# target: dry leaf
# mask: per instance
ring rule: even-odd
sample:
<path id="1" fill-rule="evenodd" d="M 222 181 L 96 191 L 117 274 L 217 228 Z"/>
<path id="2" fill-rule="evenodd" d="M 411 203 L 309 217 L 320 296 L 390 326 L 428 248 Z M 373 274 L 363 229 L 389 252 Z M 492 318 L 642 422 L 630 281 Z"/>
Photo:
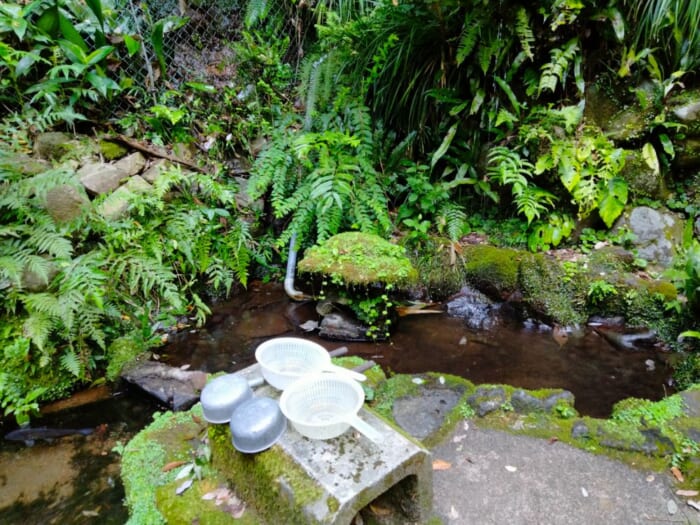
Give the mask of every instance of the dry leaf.
<path id="1" fill-rule="evenodd" d="M 684 477 L 682 473 L 676 466 L 670 468 L 671 472 L 676 479 L 680 482 L 684 482 Z"/>
<path id="2" fill-rule="evenodd" d="M 162 472 L 167 472 L 173 469 L 183 465 L 187 462 L 184 461 L 173 461 L 168 463 L 162 467 Z"/>
<path id="3" fill-rule="evenodd" d="M 697 490 L 677 490 L 676 493 L 677 495 L 687 497 L 692 497 L 697 496 L 700 492 Z"/>
<path id="4" fill-rule="evenodd" d="M 446 470 L 451 468 L 451 463 L 440 459 L 437 459 L 433 461 L 432 466 L 433 470 Z"/>
<path id="5" fill-rule="evenodd" d="M 558 438 L 556 437 L 550 437 L 548 441 L 550 445 L 558 441 Z"/>
<path id="6" fill-rule="evenodd" d="M 692 500 L 688 500 L 687 503 L 688 505 L 698 511 L 700 511 L 700 502 L 699 502 Z"/>

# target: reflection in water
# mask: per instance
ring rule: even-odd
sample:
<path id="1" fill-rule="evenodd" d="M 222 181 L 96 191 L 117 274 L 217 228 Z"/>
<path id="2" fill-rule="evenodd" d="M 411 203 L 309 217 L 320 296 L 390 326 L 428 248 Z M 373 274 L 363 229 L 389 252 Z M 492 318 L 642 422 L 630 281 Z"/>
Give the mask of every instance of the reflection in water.
<path id="1" fill-rule="evenodd" d="M 641 352 L 625 352 L 615 349 L 592 331 L 564 338 L 555 334 L 514 326 L 500 325 L 488 331 L 471 330 L 464 321 L 444 314 L 419 315 L 402 318 L 390 341 L 378 343 L 348 343 L 323 340 L 304 332 L 297 326 L 311 319 L 318 320 L 313 303 L 291 303 L 280 286 L 253 284 L 249 292 L 214 306 L 212 320 L 206 328 L 173 336 L 171 343 L 159 350 L 162 360 L 176 366 L 187 364 L 194 370 L 232 372 L 253 363 L 255 348 L 264 340 L 281 335 L 307 337 L 330 349 L 347 346 L 352 354 L 375 360 L 388 372 L 403 373 L 437 372 L 457 375 L 478 383 L 502 383 L 530 389 L 547 387 L 568 389 L 576 396 L 576 408 L 584 415 L 607 417 L 614 403 L 631 396 L 657 400 L 665 394 L 664 385 L 671 373 L 664 355 L 652 350 Z M 33 423 L 37 425 L 78 428 L 105 425 L 105 432 L 85 437 L 77 436 L 51 444 L 39 444 L 29 450 L 20 444 L 0 440 L 0 522 L 9 524 L 82 523 L 123 523 L 128 515 L 121 503 L 123 489 L 119 480 L 119 459 L 111 450 L 117 440 L 126 441 L 151 420 L 151 414 L 158 409 L 154 402 L 131 394 L 49 416 Z M 653 371 L 646 365 L 648 360 L 654 360 Z M 2 435 L 12 429 L 0 427 Z"/>

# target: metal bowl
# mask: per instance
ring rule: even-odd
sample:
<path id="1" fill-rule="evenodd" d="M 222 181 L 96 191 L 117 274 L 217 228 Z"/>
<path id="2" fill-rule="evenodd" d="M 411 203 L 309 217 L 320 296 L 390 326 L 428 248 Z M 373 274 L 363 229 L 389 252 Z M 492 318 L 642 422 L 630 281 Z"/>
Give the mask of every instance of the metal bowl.
<path id="1" fill-rule="evenodd" d="M 233 446 L 239 451 L 245 453 L 255 453 L 260 452 L 270 447 L 279 439 L 286 429 L 287 421 L 281 412 L 278 403 L 274 399 L 266 397 L 254 397 L 238 406 L 231 415 L 230 428 Z"/>
<path id="2" fill-rule="evenodd" d="M 216 378 L 207 383 L 201 393 L 200 400 L 202 407 L 203 415 L 206 421 L 216 424 L 223 424 L 229 422 L 232 414 L 237 407 L 244 402 L 252 398 L 253 394 L 252 390 L 247 380 L 239 375 L 232 374 L 228 374 Z"/>

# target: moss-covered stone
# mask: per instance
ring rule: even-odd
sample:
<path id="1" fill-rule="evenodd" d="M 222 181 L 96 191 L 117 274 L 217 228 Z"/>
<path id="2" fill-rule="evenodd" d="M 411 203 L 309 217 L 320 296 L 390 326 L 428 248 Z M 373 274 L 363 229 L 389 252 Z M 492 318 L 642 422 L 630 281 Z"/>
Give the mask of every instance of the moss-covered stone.
<path id="1" fill-rule="evenodd" d="M 117 142 L 105 139 L 101 139 L 98 143 L 99 150 L 102 156 L 106 161 L 110 161 L 118 159 L 125 156 L 129 151 L 126 147 L 121 144 Z"/>
<path id="2" fill-rule="evenodd" d="M 513 293 L 518 287 L 519 264 L 524 252 L 507 248 L 502 248 L 486 245 L 472 245 L 464 247 L 463 255 L 465 262 L 464 266 L 466 278 L 480 290 L 493 298 L 503 300 Z"/>
<path id="3" fill-rule="evenodd" d="M 625 150 L 625 165 L 619 175 L 627 182 L 629 188 L 634 195 L 638 197 L 648 197 L 656 199 L 661 199 L 668 195 L 668 191 L 665 184 L 662 174 L 658 169 L 653 169 L 645 160 L 641 150 Z"/>
<path id="4" fill-rule="evenodd" d="M 523 295 L 523 300 L 528 310 L 534 313 L 536 317 L 563 325 L 569 325 L 581 323 L 586 319 L 585 300 L 581 286 L 580 276 L 567 276 L 562 266 L 556 261 L 541 254 L 526 254 L 521 258 L 519 270 L 519 280 Z"/>
<path id="5" fill-rule="evenodd" d="M 346 232 L 331 237 L 322 244 L 308 249 L 298 265 L 299 272 L 329 276 L 337 285 L 368 285 L 374 283 L 392 284 L 401 286 L 410 284 L 416 281 L 417 273 L 402 248 L 387 241 L 376 235 L 358 232 Z"/>

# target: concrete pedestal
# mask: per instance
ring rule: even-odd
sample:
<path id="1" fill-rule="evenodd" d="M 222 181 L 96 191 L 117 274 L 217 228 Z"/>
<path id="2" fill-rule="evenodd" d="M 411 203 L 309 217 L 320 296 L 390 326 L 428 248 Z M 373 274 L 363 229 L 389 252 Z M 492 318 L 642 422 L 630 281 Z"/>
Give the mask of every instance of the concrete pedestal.
<path id="1" fill-rule="evenodd" d="M 429 452 L 418 443 L 398 432 L 369 409 L 363 408 L 358 415 L 382 434 L 381 444 L 375 444 L 351 428 L 341 436 L 328 440 L 312 440 L 304 437 L 294 430 L 291 424 L 278 442 L 267 453 L 284 454 L 301 468 L 310 483 L 320 489 L 314 493 L 322 495 L 302 504 L 290 482 L 283 473 L 274 481 L 279 485 L 280 509 L 302 506 L 294 509 L 307 523 L 330 524 L 350 524 L 357 513 L 379 496 L 384 495 L 397 504 L 408 520 L 424 524 L 428 519 L 432 503 L 432 467 Z M 267 385 L 256 388 L 255 395 L 279 398 L 280 392 Z M 249 379 L 260 376 L 258 364 L 237 372 Z M 281 524 L 286 516 L 280 516 Z"/>

